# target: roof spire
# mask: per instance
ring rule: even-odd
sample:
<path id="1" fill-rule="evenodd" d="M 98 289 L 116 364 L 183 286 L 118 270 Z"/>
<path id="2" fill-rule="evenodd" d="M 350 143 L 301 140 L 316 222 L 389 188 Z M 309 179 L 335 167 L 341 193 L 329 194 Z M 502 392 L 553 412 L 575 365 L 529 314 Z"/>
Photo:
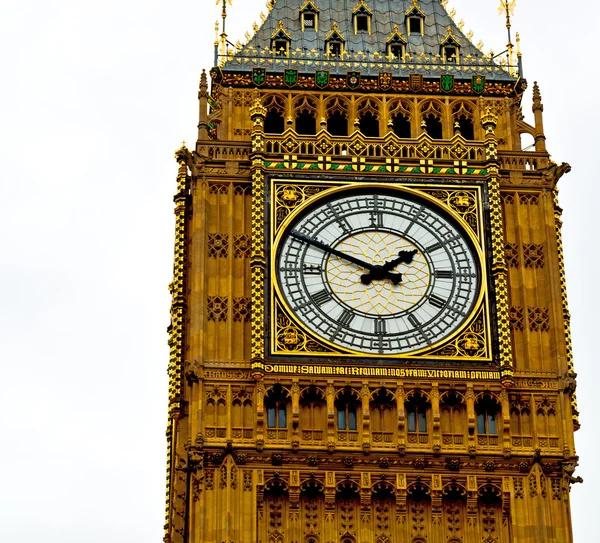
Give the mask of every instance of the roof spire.
<path id="1" fill-rule="evenodd" d="M 505 14 L 506 20 L 506 27 L 508 36 L 507 51 L 507 63 L 510 71 L 512 66 L 514 66 L 514 52 L 513 50 L 514 46 L 511 39 L 511 17 L 514 13 L 514 10 L 516 6 L 516 0 L 500 0 L 500 4 L 498 8 L 498 14 Z"/>
<path id="2" fill-rule="evenodd" d="M 231 7 L 232 3 L 232 0 L 216 0 L 217 6 L 220 2 L 222 5 L 222 29 L 220 37 L 221 39 L 221 54 L 226 54 L 227 50 L 227 38 L 226 29 L 227 7 L 227 2 Z"/>

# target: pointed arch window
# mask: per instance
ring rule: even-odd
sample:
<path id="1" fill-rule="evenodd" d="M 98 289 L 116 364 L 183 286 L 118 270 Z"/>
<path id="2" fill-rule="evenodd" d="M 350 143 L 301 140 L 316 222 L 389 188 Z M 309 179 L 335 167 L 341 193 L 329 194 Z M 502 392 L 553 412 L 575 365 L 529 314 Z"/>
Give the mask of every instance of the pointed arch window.
<path id="1" fill-rule="evenodd" d="M 416 391 L 410 395 L 405 405 L 406 410 L 408 439 L 408 443 L 415 443 L 424 444 L 428 443 L 428 419 L 429 403 L 427 398 L 423 393 Z"/>
<path id="2" fill-rule="evenodd" d="M 338 25 L 334 22 L 332 26 L 332 30 L 328 33 L 325 39 L 325 53 L 327 57 L 332 58 L 342 58 L 344 53 L 345 37 L 338 30 Z"/>
<path id="3" fill-rule="evenodd" d="M 402 60 L 406 54 L 406 40 L 403 35 L 399 31 L 398 25 L 395 25 L 392 32 L 388 38 L 386 43 L 387 55 L 392 57 L 398 60 Z"/>
<path id="4" fill-rule="evenodd" d="M 455 36 L 454 36 L 450 27 L 448 27 L 446 36 L 442 42 L 440 48 L 440 56 L 444 59 L 446 63 L 458 63 L 460 54 L 460 44 Z"/>
<path id="5" fill-rule="evenodd" d="M 267 436 L 272 439 L 283 439 L 287 437 L 287 406 L 289 402 L 289 396 L 287 391 L 278 384 L 271 388 L 265 397 L 265 407 L 267 422 Z"/>
<path id="6" fill-rule="evenodd" d="M 335 403 L 338 440 L 344 442 L 357 441 L 358 437 L 359 399 L 356 391 L 349 389 L 345 389 L 339 393 Z"/>
<path id="7" fill-rule="evenodd" d="M 417 0 L 412 0 L 412 4 L 410 8 L 405 12 L 405 22 L 408 34 L 408 36 L 415 35 L 423 36 L 424 32 L 424 24 L 425 14 L 419 6 Z"/>
<path id="8" fill-rule="evenodd" d="M 311 1 L 309 0 L 301 6 L 300 11 L 300 19 L 303 33 L 305 31 L 318 31 L 319 11 L 318 7 Z"/>
<path id="9" fill-rule="evenodd" d="M 284 27 L 283 21 L 279 21 L 277 30 L 273 34 L 271 40 L 271 48 L 276 55 L 285 56 L 289 54 L 291 40 L 291 36 Z"/>
<path id="10" fill-rule="evenodd" d="M 365 0 L 359 0 L 358 4 L 354 10 L 352 15 L 353 19 L 354 33 L 357 34 L 360 32 L 371 34 L 371 29 L 372 11 L 368 7 L 365 2 Z"/>

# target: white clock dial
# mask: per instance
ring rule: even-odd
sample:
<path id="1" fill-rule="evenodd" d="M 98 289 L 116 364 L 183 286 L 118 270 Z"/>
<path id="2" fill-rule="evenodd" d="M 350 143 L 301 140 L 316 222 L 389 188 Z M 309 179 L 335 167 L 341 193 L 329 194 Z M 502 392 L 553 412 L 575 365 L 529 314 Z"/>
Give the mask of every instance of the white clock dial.
<path id="1" fill-rule="evenodd" d="M 434 345 L 459 329 L 471 313 L 479 292 L 481 281 L 476 253 L 463 230 L 437 206 L 396 190 L 374 194 L 370 192 L 345 190 L 328 199 L 323 198 L 290 222 L 277 241 L 275 271 L 277 286 L 287 305 L 306 329 L 325 341 L 355 353 L 398 354 L 414 352 Z"/>

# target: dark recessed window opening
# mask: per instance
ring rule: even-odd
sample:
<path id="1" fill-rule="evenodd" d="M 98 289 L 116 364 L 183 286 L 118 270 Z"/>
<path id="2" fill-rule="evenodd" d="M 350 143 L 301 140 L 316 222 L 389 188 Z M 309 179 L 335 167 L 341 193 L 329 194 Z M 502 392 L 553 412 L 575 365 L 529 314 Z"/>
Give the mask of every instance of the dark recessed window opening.
<path id="1" fill-rule="evenodd" d="M 314 29 L 315 27 L 315 14 L 311 13 L 305 13 L 304 16 L 304 28 L 307 29 Z"/>
<path id="2" fill-rule="evenodd" d="M 274 109 L 270 109 L 265 118 L 265 122 L 264 127 L 265 133 L 280 134 L 284 132 L 284 118 L 282 114 L 278 111 Z"/>
<path id="3" fill-rule="evenodd" d="M 336 111 L 328 117 L 327 122 L 327 131 L 333 136 L 348 136 L 348 120 L 346 116 L 339 111 Z"/>
<path id="4" fill-rule="evenodd" d="M 342 46 L 341 42 L 329 42 L 327 45 L 328 51 L 330 56 L 336 57 L 340 57 L 341 56 Z"/>
<path id="5" fill-rule="evenodd" d="M 394 44 L 390 45 L 390 53 L 395 57 L 401 60 L 404 55 L 404 49 L 403 45 L 399 44 Z"/>
<path id="6" fill-rule="evenodd" d="M 273 42 L 273 47 L 277 55 L 284 55 L 287 53 L 288 43 L 287 41 L 283 40 L 277 40 Z"/>
<path id="7" fill-rule="evenodd" d="M 338 430 L 344 430 L 357 431 L 357 423 L 356 408 L 353 403 L 348 403 L 346 404 L 338 404 L 337 409 L 338 421 Z"/>
<path id="8" fill-rule="evenodd" d="M 412 34 L 421 34 L 421 25 L 422 19 L 418 17 L 413 17 L 409 18 L 409 33 Z"/>
<path id="9" fill-rule="evenodd" d="M 444 55 L 446 59 L 447 62 L 457 63 L 457 51 L 456 47 L 445 47 L 444 50 Z"/>
<path id="10" fill-rule="evenodd" d="M 297 115 L 295 127 L 296 131 L 299 135 L 316 135 L 316 120 L 315 116 L 311 112 L 304 110 Z"/>
<path id="11" fill-rule="evenodd" d="M 431 138 L 438 139 L 442 139 L 442 124 L 440 120 L 432 114 L 429 114 L 425 119 L 427 133 Z"/>
<path id="12" fill-rule="evenodd" d="M 369 30 L 369 17 L 366 15 L 360 15 L 356 16 L 356 24 L 357 32 L 368 32 Z"/>
<path id="13" fill-rule="evenodd" d="M 360 116 L 359 124 L 359 128 L 362 134 L 367 137 L 379 137 L 379 122 L 377 118 L 370 112 L 366 112 Z"/>
<path id="14" fill-rule="evenodd" d="M 458 120 L 460 134 L 467 140 L 474 140 L 474 125 L 471 119 L 464 117 L 466 116 L 461 116 Z"/>
<path id="15" fill-rule="evenodd" d="M 284 402 L 278 402 L 267 406 L 267 428 L 273 428 L 284 429 L 287 427 L 286 414 L 286 407 Z"/>
<path id="16" fill-rule="evenodd" d="M 400 114 L 393 117 L 393 131 L 398 137 L 403 138 L 411 138 L 411 127 L 410 120 L 405 116 Z"/>

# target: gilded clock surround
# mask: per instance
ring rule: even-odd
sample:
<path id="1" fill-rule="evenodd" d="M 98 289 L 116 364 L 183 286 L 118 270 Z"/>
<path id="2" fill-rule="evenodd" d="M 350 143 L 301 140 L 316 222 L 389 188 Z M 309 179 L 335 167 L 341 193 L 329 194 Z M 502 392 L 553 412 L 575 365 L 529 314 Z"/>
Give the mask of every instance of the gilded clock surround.
<path id="1" fill-rule="evenodd" d="M 271 322 L 269 352 L 271 356 L 306 356 L 329 357 L 333 355 L 340 357 L 373 359 L 373 354 L 348 351 L 318 337 L 297 319 L 285 301 L 275 280 L 276 270 L 275 254 L 282 235 L 290 221 L 308 207 L 352 191 L 367 190 L 373 193 L 391 191 L 416 197 L 451 214 L 476 248 L 479 268 L 481 272 L 481 287 L 471 313 L 459 329 L 448 337 L 426 348 L 405 354 L 379 354 L 380 358 L 432 361 L 460 359 L 471 362 L 490 362 L 492 335 L 489 317 L 489 294 L 487 286 L 486 264 L 483 257 L 486 247 L 482 206 L 483 191 L 481 185 L 456 184 L 408 183 L 397 180 L 393 183 L 383 183 L 379 180 L 371 183 L 333 180 L 299 178 L 295 179 L 284 179 L 273 177 L 269 179 L 270 194 L 274 195 L 270 212 L 271 226 L 269 240 L 271 257 L 270 284 L 269 294 Z"/>
<path id="2" fill-rule="evenodd" d="M 462 58 L 455 66 L 442 62 L 429 52 L 401 59 L 375 58 L 376 53 L 357 50 L 351 12 L 335 23 L 347 42 L 343 59 L 295 48 L 303 39 L 319 39 L 298 26 L 301 18 L 289 18 L 286 10 L 309 9 L 326 35 L 332 28 L 330 1 L 275 0 L 249 44 L 226 52 L 227 38 L 223 28 L 210 87 L 205 73 L 201 78 L 199 133 L 194 149 L 178 149 L 175 250 L 169 347 L 169 406 L 165 543 L 394 543 L 453 542 L 472 543 L 571 543 L 569 492 L 577 462 L 572 432 L 579 427 L 565 279 L 557 185 L 570 166 L 553 164 L 546 148 L 539 87 L 533 84 L 533 124 L 524 121 L 521 66 L 499 66 L 496 59 L 480 55 L 438 0 L 399 0 L 405 10 L 420 10 L 445 30 L 431 39 L 459 41 Z M 340 351 L 308 334 L 270 294 L 272 237 L 299 208 L 333 187 L 350 187 L 357 183 L 403 186 L 450 211 L 481 248 L 486 264 L 486 288 L 478 310 L 459 333 L 430 351 L 399 357 L 340 356 Z M 379 30 L 392 17 L 364 1 L 373 14 L 372 38 L 384 45 L 389 35 Z M 275 54 L 268 44 L 281 30 L 292 40 L 286 56 Z M 329 121 L 342 115 L 349 121 L 347 135 L 332 135 Z M 315 131 L 308 133 L 295 123 L 300 114 L 314 119 Z M 534 148 L 522 151 L 519 139 L 524 133 L 534 137 Z M 279 332 L 278 356 L 271 355 L 271 327 Z M 364 115 L 377 125 L 378 134 L 365 135 Z M 410 124 L 410 131 L 396 133 L 398 115 Z M 283 123 L 274 133 L 273 116 Z"/>

